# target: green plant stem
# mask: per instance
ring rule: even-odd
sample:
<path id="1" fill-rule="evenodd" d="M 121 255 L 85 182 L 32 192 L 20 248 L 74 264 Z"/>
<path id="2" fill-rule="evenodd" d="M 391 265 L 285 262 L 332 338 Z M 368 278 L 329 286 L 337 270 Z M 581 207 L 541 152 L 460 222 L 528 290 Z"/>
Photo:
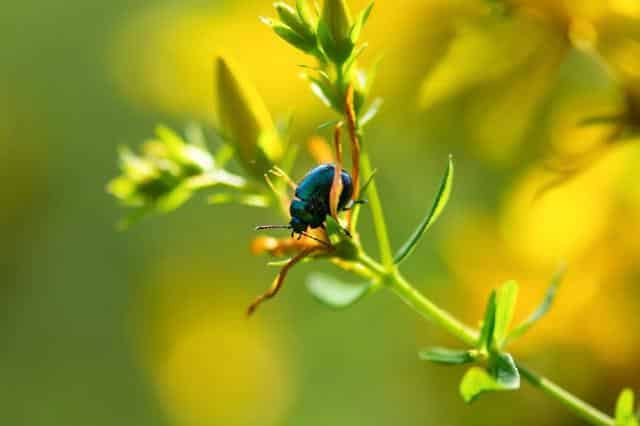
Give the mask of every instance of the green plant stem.
<path id="1" fill-rule="evenodd" d="M 369 206 L 372 214 L 372 218 L 375 232 L 378 243 L 381 261 L 386 270 L 394 270 L 393 257 L 385 219 L 375 180 L 372 180 L 367 190 Z M 362 150 L 360 164 L 362 176 L 370 176 L 372 172 L 371 164 L 366 150 Z"/>
<path id="2" fill-rule="evenodd" d="M 539 389 L 548 395 L 558 400 L 562 403 L 582 419 L 592 424 L 602 426 L 611 426 L 615 425 L 615 420 L 575 396 L 548 379 L 532 371 L 520 363 L 516 364 L 521 374 L 530 384 Z"/>
<path id="3" fill-rule="evenodd" d="M 365 253 L 361 253 L 358 260 L 370 269 L 398 296 L 417 313 L 440 326 L 464 343 L 470 346 L 475 346 L 479 335 L 478 331 L 468 327 L 446 311 L 440 308 L 418 291 L 395 269 L 389 270 L 369 257 Z M 615 420 L 567 391 L 548 379 L 532 371 L 518 362 L 518 368 L 523 378 L 535 387 L 564 405 L 582 419 L 594 425 L 603 426 L 615 426 Z"/>
<path id="4" fill-rule="evenodd" d="M 390 275 L 389 284 L 390 289 L 404 301 L 408 305 L 424 317 L 432 321 L 469 346 L 475 346 L 480 334 L 462 323 L 446 311 L 436 305 L 408 283 L 398 271 Z"/>

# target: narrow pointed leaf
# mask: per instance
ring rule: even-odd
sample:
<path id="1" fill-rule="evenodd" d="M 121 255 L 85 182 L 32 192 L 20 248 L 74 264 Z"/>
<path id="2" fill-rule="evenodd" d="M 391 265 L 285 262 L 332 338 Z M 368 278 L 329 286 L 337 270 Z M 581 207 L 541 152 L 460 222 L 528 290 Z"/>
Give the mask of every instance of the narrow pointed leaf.
<path id="1" fill-rule="evenodd" d="M 631 389 L 628 388 L 623 390 L 619 396 L 616 404 L 615 415 L 616 426 L 638 426 L 639 423 L 637 418 L 634 413 L 634 395 Z"/>
<path id="2" fill-rule="evenodd" d="M 283 2 L 277 2 L 273 5 L 281 21 L 292 30 L 303 38 L 311 34 L 308 27 L 302 20 L 298 13 L 298 11 L 289 5 Z"/>
<path id="3" fill-rule="evenodd" d="M 515 340 L 524 334 L 539 320 L 550 310 L 554 299 L 565 272 L 565 268 L 563 266 L 555 273 L 551 283 L 542 302 L 533 313 L 511 331 L 506 339 L 505 343 Z"/>
<path id="4" fill-rule="evenodd" d="M 324 105 L 330 108 L 334 108 L 334 100 L 330 88 L 326 87 L 324 84 L 317 80 L 309 77 L 310 82 L 310 86 L 313 93 L 315 95 L 319 98 Z"/>
<path id="5" fill-rule="evenodd" d="M 418 227 L 396 254 L 393 261 L 397 264 L 401 263 L 413 251 L 423 235 L 438 218 L 442 212 L 450 197 L 453 182 L 454 170 L 452 157 L 450 155 L 447 168 L 441 183 L 440 187 L 433 204 L 430 210 Z"/>
<path id="6" fill-rule="evenodd" d="M 333 127 L 339 123 L 340 123 L 341 120 L 339 119 L 332 119 L 334 120 L 329 120 L 324 122 L 317 126 L 317 130 L 321 130 L 326 128 Z"/>
<path id="7" fill-rule="evenodd" d="M 509 326 L 511 322 L 515 308 L 518 291 L 518 284 L 514 281 L 509 281 L 502 286 L 496 293 L 496 304 L 495 325 L 493 339 L 496 348 L 500 349 L 503 345 L 507 336 Z"/>
<path id="8" fill-rule="evenodd" d="M 378 114 L 379 110 L 383 103 L 382 98 L 375 98 L 369 107 L 361 117 L 359 121 L 360 128 L 364 126 L 372 120 Z"/>
<path id="9" fill-rule="evenodd" d="M 419 352 L 419 359 L 444 364 L 459 365 L 474 362 L 475 360 L 473 353 L 467 350 L 455 350 L 444 348 L 435 347 L 423 350 Z"/>
<path id="10" fill-rule="evenodd" d="M 375 177 L 375 176 L 378 172 L 378 169 L 374 169 L 370 174 L 365 183 L 362 185 L 361 190 L 361 194 L 364 194 Z"/>
<path id="11" fill-rule="evenodd" d="M 353 43 L 356 43 L 360 35 L 362 30 L 366 23 L 371 12 L 375 2 L 373 1 L 368 4 L 362 12 L 358 16 L 355 23 L 352 28 L 350 34 L 350 38 Z"/>
<path id="12" fill-rule="evenodd" d="M 311 32 L 315 31 L 316 22 L 316 18 L 307 0 L 296 0 L 296 6 L 297 12 L 299 16 Z"/>
<path id="13" fill-rule="evenodd" d="M 489 347 L 492 340 L 495 326 L 496 302 L 496 292 L 497 291 L 493 290 L 490 295 L 488 300 L 487 305 L 478 343 L 478 349 L 486 349 Z"/>
<path id="14" fill-rule="evenodd" d="M 271 26 L 275 33 L 288 43 L 304 52 L 309 52 L 315 47 L 312 43 L 301 36 L 292 29 L 286 25 L 278 23 L 273 23 Z"/>
<path id="15" fill-rule="evenodd" d="M 315 273 L 309 276 L 307 280 L 307 287 L 310 293 L 320 302 L 332 308 L 341 309 L 351 306 L 363 297 L 371 287 L 370 284 L 346 284 L 331 276 L 323 274 Z"/>

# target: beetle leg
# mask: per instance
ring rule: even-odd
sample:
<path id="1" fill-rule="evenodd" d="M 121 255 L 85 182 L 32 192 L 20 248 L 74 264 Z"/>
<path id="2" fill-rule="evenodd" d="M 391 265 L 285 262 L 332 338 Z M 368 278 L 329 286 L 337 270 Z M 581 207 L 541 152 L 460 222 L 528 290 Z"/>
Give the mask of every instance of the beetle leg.
<path id="1" fill-rule="evenodd" d="M 248 307 L 247 314 L 250 316 L 262 302 L 275 296 L 281 288 L 290 268 L 319 248 L 320 247 L 310 247 L 302 251 L 292 258 L 282 268 L 269 289 L 264 293 L 256 298 L 254 302 Z"/>

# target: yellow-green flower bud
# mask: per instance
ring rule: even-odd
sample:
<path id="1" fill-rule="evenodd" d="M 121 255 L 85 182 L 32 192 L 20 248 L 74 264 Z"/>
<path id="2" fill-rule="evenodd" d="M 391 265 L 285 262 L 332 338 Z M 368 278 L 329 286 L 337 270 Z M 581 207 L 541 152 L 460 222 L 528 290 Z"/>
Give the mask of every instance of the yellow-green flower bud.
<path id="1" fill-rule="evenodd" d="M 247 171 L 260 178 L 283 156 L 283 148 L 272 119 L 263 101 L 255 88 L 244 79 L 227 59 L 219 57 L 216 61 L 217 76 L 216 80 L 217 94 L 217 111 L 219 121 L 225 136 L 234 144 L 240 160 Z"/>
<path id="2" fill-rule="evenodd" d="M 346 0 L 325 0 L 322 12 L 322 18 L 319 24 L 318 31 L 319 39 L 326 54 L 334 61 L 341 64 L 350 56 L 354 46 L 350 36 L 353 25 L 350 11 L 348 6 Z"/>
<path id="3" fill-rule="evenodd" d="M 337 41 L 343 40 L 349 38 L 350 32 L 353 24 L 350 11 L 348 6 L 346 0 L 326 0 L 324 4 L 322 16 L 323 19 L 330 31 L 330 33 L 334 38 Z"/>

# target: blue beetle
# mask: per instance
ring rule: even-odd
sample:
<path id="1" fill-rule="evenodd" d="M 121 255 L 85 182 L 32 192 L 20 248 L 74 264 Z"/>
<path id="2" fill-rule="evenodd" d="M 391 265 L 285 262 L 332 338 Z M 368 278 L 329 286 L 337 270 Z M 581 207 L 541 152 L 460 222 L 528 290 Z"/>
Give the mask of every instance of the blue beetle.
<path id="1" fill-rule="evenodd" d="M 300 182 L 295 191 L 295 198 L 291 202 L 289 210 L 291 218 L 289 225 L 272 225 L 258 226 L 256 230 L 281 228 L 291 229 L 293 234 L 309 236 L 305 231 L 309 228 L 323 228 L 327 217 L 330 213 L 330 193 L 334 177 L 335 169 L 335 164 L 322 164 L 311 170 Z M 341 176 L 343 188 L 338 201 L 337 211 L 343 211 L 350 208 L 352 204 L 363 202 L 359 200 L 352 202 L 353 190 L 353 183 L 350 174 L 342 169 Z M 349 232 L 345 229 L 345 233 L 350 236 Z"/>

